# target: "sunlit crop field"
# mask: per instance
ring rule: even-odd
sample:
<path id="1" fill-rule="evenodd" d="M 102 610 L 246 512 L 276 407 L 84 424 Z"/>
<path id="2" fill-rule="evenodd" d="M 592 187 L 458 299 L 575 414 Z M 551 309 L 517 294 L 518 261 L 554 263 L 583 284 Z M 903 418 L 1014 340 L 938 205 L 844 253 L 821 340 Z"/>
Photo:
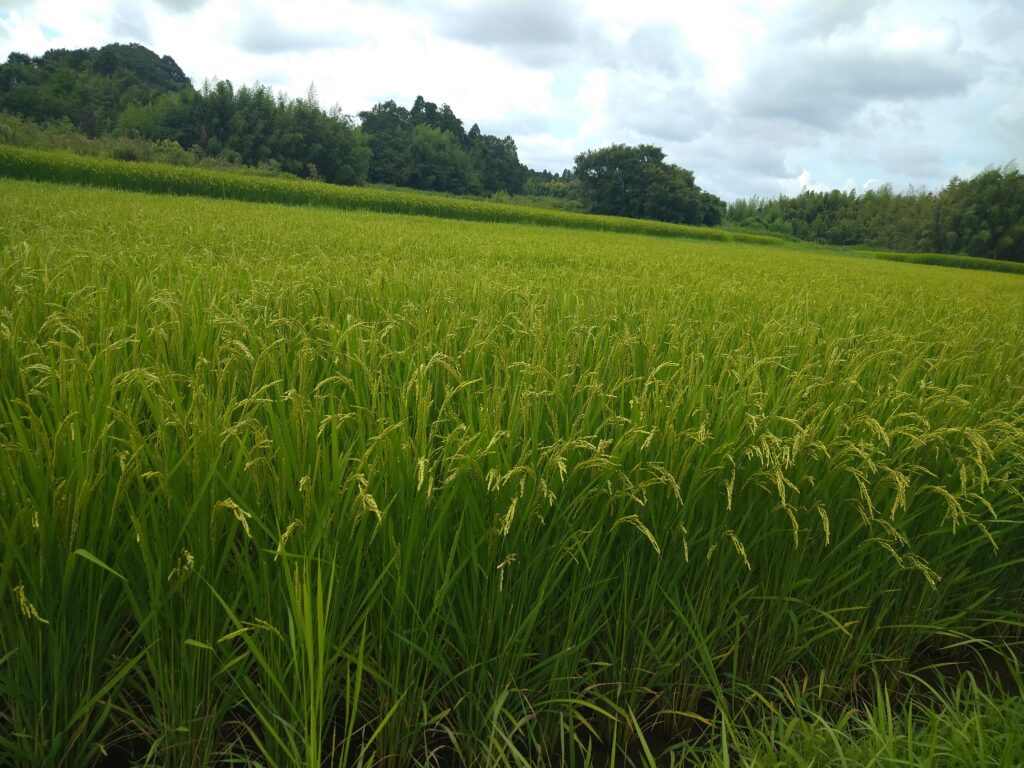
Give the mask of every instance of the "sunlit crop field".
<path id="1" fill-rule="evenodd" d="M 0 180 L 0 766 L 119 766 L 522 765 L 682 764 L 692 758 L 746 765 L 779 743 L 757 727 L 808 709 L 828 723 L 942 686 L 939 670 L 994 671 L 962 708 L 982 707 L 997 759 L 1022 755 L 1021 708 L 1004 703 L 1024 599 L 1024 277 L 785 251 L 776 247 L 183 198 Z M 940 723 L 930 744 L 954 730 Z"/>

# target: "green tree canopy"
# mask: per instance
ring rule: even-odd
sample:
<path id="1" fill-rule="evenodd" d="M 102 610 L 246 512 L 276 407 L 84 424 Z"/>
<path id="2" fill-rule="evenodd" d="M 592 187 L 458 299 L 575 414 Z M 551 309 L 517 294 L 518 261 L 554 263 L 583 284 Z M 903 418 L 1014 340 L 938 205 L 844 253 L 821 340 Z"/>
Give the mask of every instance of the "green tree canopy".
<path id="1" fill-rule="evenodd" d="M 191 82 L 170 56 L 161 57 L 139 44 L 115 44 L 102 47 L 75 50 L 53 49 L 36 58 L 13 52 L 4 64 L 0 64 L 0 109 L 43 123 L 68 119 L 80 130 L 91 136 L 110 131 L 121 113 L 127 106 L 147 103 L 158 95 L 191 89 Z"/>
<path id="2" fill-rule="evenodd" d="M 714 225 L 720 222 L 725 210 L 724 203 L 716 197 L 702 191 L 695 183 L 692 171 L 667 163 L 662 149 L 653 145 L 626 146 L 622 143 L 600 149 L 587 151 L 577 156 L 573 176 L 578 180 L 581 198 L 591 211 L 602 214 L 654 219 L 677 223 Z"/>
<path id="3" fill-rule="evenodd" d="M 1013 163 L 1000 168 L 989 168 L 968 180 L 955 177 L 939 192 L 912 189 L 896 195 L 889 185 L 857 195 L 854 191 L 805 191 L 794 197 L 740 199 L 728 207 L 727 219 L 733 224 L 833 245 L 863 245 L 890 250 L 967 254 L 1005 260 L 1024 261 L 1024 177 Z"/>
<path id="4" fill-rule="evenodd" d="M 360 112 L 361 130 L 366 137 L 372 154 L 369 169 L 370 182 L 399 185 L 456 193 L 491 194 L 500 191 L 516 194 L 522 191 L 528 170 L 519 161 L 515 141 L 509 135 L 502 139 L 482 132 L 476 123 L 467 133 L 462 122 L 448 104 L 437 105 L 418 95 L 411 108 L 401 107 L 392 100 L 379 103 L 369 110 Z"/>

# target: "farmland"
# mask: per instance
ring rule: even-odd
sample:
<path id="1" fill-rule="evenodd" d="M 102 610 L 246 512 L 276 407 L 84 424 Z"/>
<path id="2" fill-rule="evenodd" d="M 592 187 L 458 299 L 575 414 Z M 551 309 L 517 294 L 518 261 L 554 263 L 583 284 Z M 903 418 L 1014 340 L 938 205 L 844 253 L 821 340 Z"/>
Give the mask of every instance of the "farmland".
<path id="1" fill-rule="evenodd" d="M 271 178 L 155 163 L 136 163 L 0 145 L 0 174 L 8 177 L 144 191 L 350 210 L 366 210 L 468 220 L 539 225 L 673 237 L 768 244 L 781 243 L 777 237 L 613 216 L 584 215 L 556 210 L 489 202 L 409 190 L 344 186 L 282 178 Z"/>
<path id="2" fill-rule="evenodd" d="M 581 765 L 815 765 L 889 761 L 1013 766 L 1024 757 L 1019 663 L 1024 588 L 1024 277 L 863 259 L 762 244 L 565 228 L 554 221 L 477 221 L 113 191 L 4 179 L 0 193 L 0 765 Z M 223 183 L 271 189 L 288 183 L 240 177 Z M 6 150 L 5 163 L 45 164 L 41 158 Z"/>

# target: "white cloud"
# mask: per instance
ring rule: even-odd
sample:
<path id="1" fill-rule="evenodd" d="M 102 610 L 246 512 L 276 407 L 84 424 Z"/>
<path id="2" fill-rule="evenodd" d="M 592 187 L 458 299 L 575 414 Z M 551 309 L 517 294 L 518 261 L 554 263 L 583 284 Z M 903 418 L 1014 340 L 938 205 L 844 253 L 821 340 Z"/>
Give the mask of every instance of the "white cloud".
<path id="1" fill-rule="evenodd" d="M 816 189 L 817 185 L 812 180 L 811 172 L 806 169 L 802 169 L 800 173 L 794 177 L 785 177 L 778 180 L 779 191 L 783 194 L 790 196 L 796 195 L 805 190 L 809 190 Z"/>

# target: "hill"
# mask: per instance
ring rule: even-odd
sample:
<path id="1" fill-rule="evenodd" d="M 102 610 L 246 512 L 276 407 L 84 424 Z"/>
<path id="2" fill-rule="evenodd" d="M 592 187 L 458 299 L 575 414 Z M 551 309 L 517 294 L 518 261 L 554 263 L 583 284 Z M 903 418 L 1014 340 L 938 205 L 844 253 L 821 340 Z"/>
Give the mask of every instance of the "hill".
<path id="1" fill-rule="evenodd" d="M 101 47 L 72 50 L 52 49 L 37 58 L 14 52 L 0 67 L 0 108 L 42 123 L 67 120 L 90 137 L 113 130 L 119 116 L 128 106 L 148 103 L 156 96 L 193 88 L 190 80 L 170 56 L 159 56 L 140 44 L 114 44 Z"/>

